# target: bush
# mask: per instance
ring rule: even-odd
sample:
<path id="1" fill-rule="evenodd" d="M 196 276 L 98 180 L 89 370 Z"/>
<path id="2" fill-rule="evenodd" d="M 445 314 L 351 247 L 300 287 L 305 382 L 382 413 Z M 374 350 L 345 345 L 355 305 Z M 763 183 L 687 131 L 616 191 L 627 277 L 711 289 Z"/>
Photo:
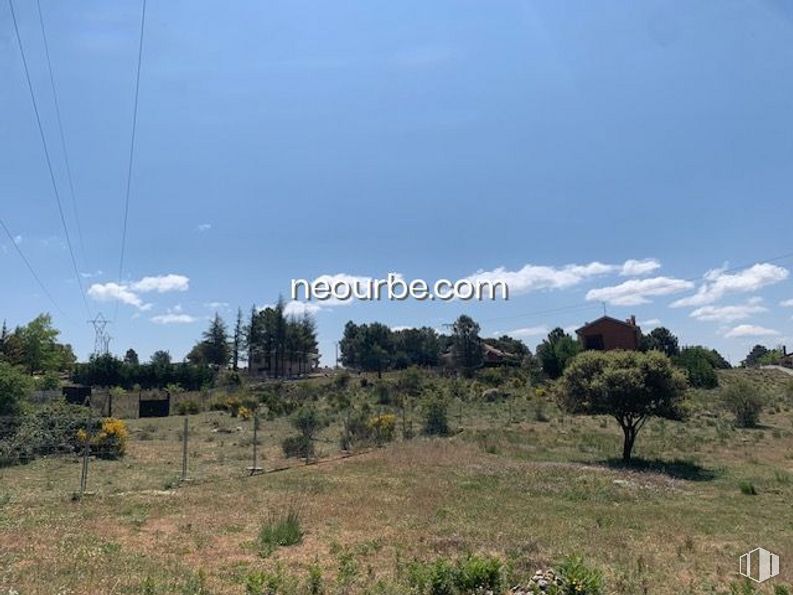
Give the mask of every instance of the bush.
<path id="1" fill-rule="evenodd" d="M 302 435 L 296 435 L 294 436 L 289 436 L 282 441 L 282 449 L 285 457 L 290 458 L 296 458 L 298 457 L 307 459 L 314 455 L 314 448 L 313 441 Z"/>
<path id="2" fill-rule="evenodd" d="M 739 488 L 742 494 L 746 495 L 750 495 L 754 496 L 758 493 L 753 483 L 746 481 L 741 481 L 739 484 Z"/>
<path id="3" fill-rule="evenodd" d="M 32 383 L 30 378 L 20 370 L 5 362 L 0 361 L 0 417 L 9 416 L 15 416 L 20 413 L 22 400 L 32 391 Z M 0 439 L 3 435 L 2 430 L 0 426 Z"/>
<path id="4" fill-rule="evenodd" d="M 450 432 L 448 421 L 448 405 L 444 399 L 437 397 L 432 397 L 425 403 L 424 410 L 424 426 L 423 430 L 426 435 L 447 436 Z"/>
<path id="5" fill-rule="evenodd" d="M 43 391 L 58 390 L 61 384 L 59 375 L 55 372 L 49 371 L 42 376 L 38 377 L 35 381 L 35 386 L 36 390 Z"/>
<path id="6" fill-rule="evenodd" d="M 198 414 L 201 410 L 201 406 L 197 402 L 190 399 L 186 399 L 176 404 L 175 408 L 177 415 L 191 415 Z"/>
<path id="7" fill-rule="evenodd" d="M 377 445 L 382 445 L 393 440 L 396 426 L 396 416 L 392 414 L 380 414 L 370 419 L 368 425 L 372 437 Z"/>
<path id="8" fill-rule="evenodd" d="M 713 362 L 713 354 L 708 350 L 702 347 L 694 346 L 696 347 L 684 347 L 681 351 L 679 355 L 673 358 L 674 363 L 686 371 L 690 386 L 697 388 L 711 389 L 718 387 L 718 379 Z"/>
<path id="9" fill-rule="evenodd" d="M 724 390 L 723 397 L 726 407 L 732 412 L 735 417 L 735 422 L 738 427 L 748 428 L 756 427 L 759 421 L 759 417 L 764 403 L 764 399 L 749 382 L 743 379 L 740 379 Z"/>
<path id="10" fill-rule="evenodd" d="M 376 402 L 381 405 L 388 405 L 392 404 L 391 386 L 383 380 L 377 380 L 375 383 L 373 388 Z"/>
<path id="11" fill-rule="evenodd" d="M 89 408 L 76 405 L 69 405 L 61 400 L 52 404 L 40 407 L 28 414 L 14 419 L 14 431 L 0 440 L 0 466 L 28 462 L 42 455 L 79 452 L 84 444 L 78 437 L 78 432 L 82 431 L 86 437 L 95 435 L 102 430 L 102 423 L 98 415 Z"/>
<path id="12" fill-rule="evenodd" d="M 503 576 L 503 565 L 499 559 L 492 557 L 483 557 L 472 555 L 453 563 L 445 558 L 439 558 L 430 563 L 414 562 L 408 568 L 407 580 L 412 591 L 418 593 L 427 593 L 431 595 L 451 595 L 477 593 L 498 593 L 502 592 Z"/>
<path id="13" fill-rule="evenodd" d="M 562 581 L 561 587 L 559 591 L 559 595 L 601 595 L 605 593 L 605 588 L 602 573 L 598 570 L 590 568 L 584 563 L 582 558 L 577 556 L 568 558 L 558 567 L 558 574 Z"/>
<path id="14" fill-rule="evenodd" d="M 297 544 L 302 541 L 303 533 L 299 514 L 295 509 L 290 509 L 286 514 L 280 517 L 272 517 L 265 522 L 260 529 L 258 542 L 260 547 L 260 552 L 263 556 L 267 556 L 278 547 L 284 547 Z"/>
<path id="15" fill-rule="evenodd" d="M 126 452 L 126 448 L 128 440 L 129 434 L 126 424 L 122 420 L 114 418 L 107 418 L 102 421 L 100 431 L 93 436 L 92 445 L 96 450 L 96 454 L 99 458 L 112 459 L 116 459 L 122 457 Z"/>

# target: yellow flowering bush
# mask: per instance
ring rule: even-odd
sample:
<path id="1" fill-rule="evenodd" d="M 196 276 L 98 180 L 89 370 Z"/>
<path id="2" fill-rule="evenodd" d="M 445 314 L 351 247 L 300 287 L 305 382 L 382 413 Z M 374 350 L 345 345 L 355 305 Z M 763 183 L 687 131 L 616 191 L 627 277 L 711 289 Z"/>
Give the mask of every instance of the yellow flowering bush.
<path id="1" fill-rule="evenodd" d="M 102 421 L 100 430 L 94 437 L 92 442 L 98 449 L 97 455 L 103 458 L 109 458 L 113 459 L 121 457 L 125 454 L 129 435 L 128 429 L 124 421 L 114 418 L 107 418 Z"/>
<path id="2" fill-rule="evenodd" d="M 396 416 L 393 414 L 381 414 L 371 418 L 368 423 L 369 429 L 376 444 L 380 445 L 393 440 L 396 426 Z"/>
<path id="3" fill-rule="evenodd" d="M 240 406 L 238 411 L 238 415 L 241 420 L 246 421 L 252 418 L 253 412 L 248 407 L 244 406 Z"/>

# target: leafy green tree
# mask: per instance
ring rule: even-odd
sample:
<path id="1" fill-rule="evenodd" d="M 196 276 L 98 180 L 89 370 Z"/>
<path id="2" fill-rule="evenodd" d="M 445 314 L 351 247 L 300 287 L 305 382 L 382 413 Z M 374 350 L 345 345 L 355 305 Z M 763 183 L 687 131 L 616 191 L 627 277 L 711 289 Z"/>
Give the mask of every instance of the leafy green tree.
<path id="1" fill-rule="evenodd" d="M 690 385 L 697 388 L 705 388 L 710 389 L 718 386 L 718 379 L 713 362 L 714 360 L 712 351 L 700 346 L 694 346 L 690 347 L 684 347 L 676 357 L 672 358 L 674 363 L 686 371 Z"/>
<path id="2" fill-rule="evenodd" d="M 123 361 L 126 364 L 138 366 L 139 364 L 139 357 L 137 353 L 134 349 L 131 348 L 126 351 Z"/>
<path id="3" fill-rule="evenodd" d="M 482 341 L 479 335 L 480 327 L 472 318 L 466 315 L 462 315 L 453 323 L 452 330 L 452 354 L 454 363 L 457 368 L 461 370 L 466 377 L 471 377 L 476 369 L 481 367 L 483 360 L 482 345 Z"/>
<path id="4" fill-rule="evenodd" d="M 537 347 L 536 356 L 539 361 L 543 371 L 549 378 L 554 379 L 561 377 L 567 365 L 581 350 L 580 344 L 562 329 L 557 327 L 551 331 L 546 339 Z"/>
<path id="5" fill-rule="evenodd" d="M 22 402 L 32 390 L 33 386 L 32 379 L 18 368 L 5 362 L 0 362 L 0 417 L 13 416 L 20 414 Z"/>
<path id="6" fill-rule="evenodd" d="M 622 459 L 626 462 L 630 461 L 636 437 L 649 418 L 656 417 L 677 420 L 684 418 L 684 404 L 687 382 L 684 374 L 674 367 L 667 356 L 656 351 L 643 352 L 619 351 L 586 351 L 577 356 L 564 371 L 563 390 L 560 396 L 560 405 L 570 413 L 593 415 L 609 415 L 616 419 L 624 434 Z"/>
<path id="7" fill-rule="evenodd" d="M 52 326 L 52 317 L 48 314 L 41 314 L 25 326 L 16 330 L 15 334 L 19 335 L 24 353 L 23 360 L 25 366 L 30 374 L 52 370 L 57 370 L 62 363 L 56 348 L 56 340 L 60 332 Z"/>
<path id="8" fill-rule="evenodd" d="M 654 329 L 648 334 L 642 336 L 640 347 L 642 351 L 647 351 L 654 350 L 659 351 L 670 357 L 679 355 L 680 351 L 678 339 L 668 328 L 662 326 Z"/>
<path id="9" fill-rule="evenodd" d="M 392 361 L 394 351 L 393 334 L 389 327 L 381 323 L 357 325 L 350 321 L 345 326 L 344 335 L 340 343 L 340 347 L 342 363 L 346 366 L 372 372 L 377 372 L 378 377 L 382 377 L 382 372 L 388 369 Z"/>
<path id="10" fill-rule="evenodd" d="M 171 354 L 166 350 L 156 350 L 152 355 L 150 359 L 150 364 L 157 366 L 170 366 L 172 362 Z"/>
<path id="11" fill-rule="evenodd" d="M 755 427 L 758 425 L 760 414 L 765 403 L 765 398 L 752 384 L 743 378 L 739 378 L 724 389 L 722 398 L 726 406 L 735 416 L 735 422 L 738 427 L 747 428 Z"/>
<path id="12" fill-rule="evenodd" d="M 758 344 L 754 346 L 747 356 L 745 360 L 744 359 L 741 366 L 748 367 L 752 367 L 760 365 L 760 360 L 769 353 L 770 350 L 766 347 Z"/>

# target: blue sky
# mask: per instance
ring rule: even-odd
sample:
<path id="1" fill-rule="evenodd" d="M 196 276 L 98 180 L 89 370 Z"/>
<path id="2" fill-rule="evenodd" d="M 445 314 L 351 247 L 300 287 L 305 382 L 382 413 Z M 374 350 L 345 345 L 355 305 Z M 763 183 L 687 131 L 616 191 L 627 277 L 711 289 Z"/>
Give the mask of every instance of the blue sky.
<path id="1" fill-rule="evenodd" d="M 484 334 L 512 332 L 533 347 L 552 326 L 575 327 L 598 316 L 603 300 L 614 317 L 635 314 L 645 329 L 660 323 L 678 333 L 684 343 L 712 345 L 736 362 L 757 342 L 775 345 L 793 338 L 793 286 L 788 272 L 793 259 L 767 260 L 793 251 L 790 239 L 793 138 L 793 11 L 783 2 L 669 2 L 318 2 L 150 2 L 147 11 L 125 273 L 117 279 L 141 2 L 42 2 L 85 248 L 81 251 L 60 146 L 35 2 L 16 0 L 17 16 L 85 288 L 93 286 L 88 309 L 114 317 L 113 297 L 123 299 L 110 330 L 116 353 L 133 346 L 144 357 L 161 347 L 182 358 L 216 309 L 230 320 L 237 306 L 265 305 L 288 293 L 291 278 L 339 274 L 381 277 L 394 270 L 410 278 L 458 278 L 503 268 L 513 284 L 508 303 L 355 303 L 316 312 L 324 361 L 332 364 L 333 344 L 348 319 L 438 327 L 466 311 L 481 322 Z M 0 215 L 65 314 L 56 312 L 6 238 L 0 238 L 0 315 L 13 326 L 49 310 L 82 358 L 93 348 L 93 336 L 70 263 L 7 6 L 0 7 Z M 654 260 L 637 270 L 624 262 Z"/>

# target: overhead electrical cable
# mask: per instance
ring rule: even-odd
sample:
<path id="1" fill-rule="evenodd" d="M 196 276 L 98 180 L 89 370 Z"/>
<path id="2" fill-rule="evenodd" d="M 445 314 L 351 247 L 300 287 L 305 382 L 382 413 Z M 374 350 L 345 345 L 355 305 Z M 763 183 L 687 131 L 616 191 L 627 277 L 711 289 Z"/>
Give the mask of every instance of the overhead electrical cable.
<path id="1" fill-rule="evenodd" d="M 52 91 L 59 134 L 62 152 L 63 154 L 67 179 L 75 222 L 78 234 L 80 250 L 84 266 L 87 266 L 86 252 L 83 233 L 77 203 L 70 163 L 61 116 L 60 103 L 58 98 L 46 31 L 41 8 L 40 0 L 36 0 L 39 22 L 42 35 L 49 76 L 50 84 Z"/>
<path id="2" fill-rule="evenodd" d="M 138 50 L 137 64 L 134 95 L 132 124 L 125 195 L 124 200 L 121 245 L 119 266 L 118 271 L 118 283 L 121 284 L 123 276 L 124 264 L 126 253 L 126 246 L 132 175 L 133 170 L 139 96 L 145 23 L 146 7 L 146 0 L 142 0 L 142 6 Z M 115 320 L 118 310 L 118 303 L 117 301 L 113 318 Z"/>
<path id="3" fill-rule="evenodd" d="M 28 88 L 38 128 L 44 151 L 45 158 L 58 209 L 60 219 L 64 232 L 73 270 L 86 312 L 90 315 L 90 310 L 84 290 L 80 273 L 77 264 L 71 239 L 65 217 L 63 207 L 54 172 L 48 146 L 44 132 L 27 62 L 14 8 L 13 0 L 8 0 L 13 24 L 21 56 Z"/>
<path id="4" fill-rule="evenodd" d="M 43 292 L 62 315 L 67 316 L 36 272 L 32 265 L 22 250 L 16 237 L 11 232 L 1 217 L 0 220 L 0 225 L 9 239 L 11 243 L 29 271 Z"/>

